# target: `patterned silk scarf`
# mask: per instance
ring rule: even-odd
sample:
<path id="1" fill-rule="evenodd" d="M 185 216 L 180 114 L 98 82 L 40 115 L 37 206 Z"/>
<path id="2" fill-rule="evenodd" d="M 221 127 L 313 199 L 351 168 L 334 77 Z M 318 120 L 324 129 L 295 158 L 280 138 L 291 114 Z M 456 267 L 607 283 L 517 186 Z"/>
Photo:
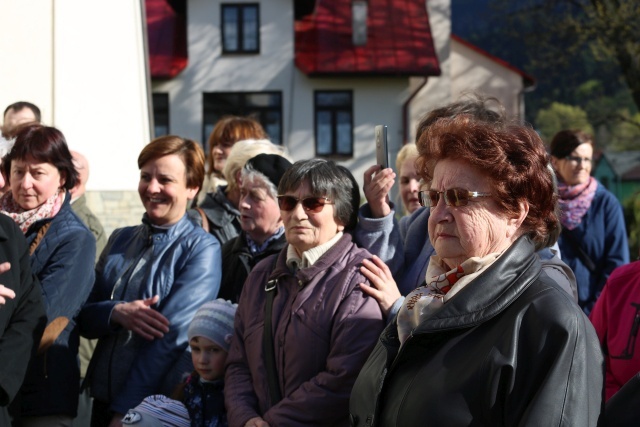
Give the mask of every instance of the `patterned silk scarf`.
<path id="1" fill-rule="evenodd" d="M 559 204 L 561 211 L 561 223 L 563 227 L 572 230 L 580 224 L 584 216 L 589 209 L 594 198 L 598 183 L 595 178 L 590 177 L 587 183 L 570 186 L 560 180 L 558 181 Z"/>
<path id="2" fill-rule="evenodd" d="M 0 199 L 0 212 L 12 218 L 16 223 L 24 234 L 26 234 L 30 226 L 38 220 L 54 217 L 60 210 L 65 197 L 66 191 L 61 189 L 44 202 L 42 205 L 30 210 L 26 210 L 22 209 L 13 197 L 11 190 L 4 194 Z"/>
<path id="3" fill-rule="evenodd" d="M 403 343 L 415 328 L 430 317 L 450 299 L 479 275 L 484 269 L 492 264 L 500 255 L 499 253 L 492 253 L 481 258 L 473 256 L 454 269 L 447 271 L 442 267 L 445 265 L 437 255 L 431 256 L 426 274 L 426 285 L 417 288 L 407 295 L 397 317 L 398 330 L 400 342 Z"/>

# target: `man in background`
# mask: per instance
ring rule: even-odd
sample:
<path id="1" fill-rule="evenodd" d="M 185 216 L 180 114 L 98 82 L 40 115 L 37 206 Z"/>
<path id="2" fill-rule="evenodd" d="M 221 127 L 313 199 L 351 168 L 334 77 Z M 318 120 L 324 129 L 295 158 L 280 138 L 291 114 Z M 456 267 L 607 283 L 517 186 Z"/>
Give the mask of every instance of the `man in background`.
<path id="1" fill-rule="evenodd" d="M 94 235 L 96 239 L 96 263 L 107 242 L 106 236 L 102 225 L 99 220 L 86 204 L 86 186 L 89 176 L 89 165 L 87 159 L 80 153 L 76 151 L 71 151 L 74 164 L 79 176 L 76 186 L 70 190 L 72 196 L 71 203 L 72 209 L 76 214 L 87 226 Z"/>
<path id="2" fill-rule="evenodd" d="M 41 123 L 41 113 L 39 108 L 35 105 L 29 102 L 24 101 L 20 101 L 10 105 L 5 109 L 3 117 L 2 135 L 5 139 L 10 140 L 15 136 L 16 130 L 20 125 L 31 123 Z"/>
<path id="3" fill-rule="evenodd" d="M 11 149 L 13 145 L 13 140 L 19 126 L 29 123 L 41 123 L 41 117 L 40 109 L 35 105 L 31 103 L 23 101 L 19 101 L 10 105 L 5 109 L 3 117 L 3 124 L 0 128 L 1 133 L 0 138 L 0 158 L 4 157 Z M 0 196 L 4 194 L 9 189 L 4 183 L 0 188 Z M 7 181 L 3 174 L 3 182 Z"/>

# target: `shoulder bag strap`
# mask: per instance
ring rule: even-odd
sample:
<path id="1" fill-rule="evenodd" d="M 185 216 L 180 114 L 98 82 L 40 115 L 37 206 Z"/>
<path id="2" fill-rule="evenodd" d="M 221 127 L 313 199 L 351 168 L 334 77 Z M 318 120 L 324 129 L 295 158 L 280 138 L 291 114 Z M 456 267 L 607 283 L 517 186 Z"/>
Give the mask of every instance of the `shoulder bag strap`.
<path id="1" fill-rule="evenodd" d="M 282 398 L 281 391 L 279 386 L 275 356 L 274 342 L 272 328 L 272 312 L 273 302 L 277 293 L 277 279 L 266 282 L 265 289 L 267 294 L 265 308 L 265 314 L 263 342 L 263 350 L 265 355 L 265 359 L 269 389 L 271 401 L 271 406 L 277 404 Z M 279 255 L 275 255 L 274 268 Z"/>
<path id="2" fill-rule="evenodd" d="M 32 242 L 31 243 L 29 249 L 29 253 L 30 257 L 35 251 L 44 237 L 50 227 L 52 222 L 50 221 L 49 221 L 43 225 L 37 232 L 36 236 Z"/>
<path id="3" fill-rule="evenodd" d="M 198 212 L 201 217 L 202 221 L 202 227 L 208 234 L 210 231 L 209 222 L 202 208 L 198 207 L 193 208 Z"/>
<path id="4" fill-rule="evenodd" d="M 563 229 L 562 236 L 566 237 L 567 240 L 575 251 L 582 262 L 587 268 L 591 273 L 596 273 L 596 266 L 594 262 L 584 250 L 571 231 L 567 229 Z"/>

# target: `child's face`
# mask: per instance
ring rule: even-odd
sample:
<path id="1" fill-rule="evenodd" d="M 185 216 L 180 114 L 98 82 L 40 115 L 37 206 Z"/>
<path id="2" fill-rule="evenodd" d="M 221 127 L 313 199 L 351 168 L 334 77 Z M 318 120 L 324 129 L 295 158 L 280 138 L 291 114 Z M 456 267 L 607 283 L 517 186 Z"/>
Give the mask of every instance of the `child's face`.
<path id="1" fill-rule="evenodd" d="M 198 336 L 192 338 L 189 343 L 192 354 L 192 359 L 194 367 L 202 379 L 209 381 L 217 380 L 224 376 L 224 367 L 227 356 L 227 352 L 212 341 L 204 337 Z"/>

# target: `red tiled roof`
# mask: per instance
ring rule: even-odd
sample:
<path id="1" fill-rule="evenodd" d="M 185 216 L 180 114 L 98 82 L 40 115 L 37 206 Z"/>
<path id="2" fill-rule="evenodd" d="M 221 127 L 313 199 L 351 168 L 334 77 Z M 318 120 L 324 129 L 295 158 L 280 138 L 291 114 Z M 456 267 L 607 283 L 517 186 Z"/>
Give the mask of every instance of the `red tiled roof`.
<path id="1" fill-rule="evenodd" d="M 167 0 L 145 0 L 150 68 L 151 77 L 155 79 L 169 79 L 175 77 L 186 67 L 188 62 L 186 28 L 186 15 L 179 13 L 171 6 Z"/>
<path id="2" fill-rule="evenodd" d="M 316 0 L 315 12 L 295 22 L 295 63 L 300 70 L 309 76 L 334 75 L 356 75 L 431 76 L 441 74 L 432 39 L 425 0 L 368 0 L 367 35 L 367 43 L 362 46 L 354 46 L 352 40 L 352 0 Z"/>
<path id="3" fill-rule="evenodd" d="M 454 34 L 451 34 L 451 38 L 456 41 L 479 54 L 486 57 L 508 69 L 520 75 L 523 79 L 525 83 L 525 86 L 530 86 L 534 85 L 536 81 L 535 78 L 521 70 L 515 66 L 500 58 L 491 54 L 477 46 L 469 42 Z"/>

